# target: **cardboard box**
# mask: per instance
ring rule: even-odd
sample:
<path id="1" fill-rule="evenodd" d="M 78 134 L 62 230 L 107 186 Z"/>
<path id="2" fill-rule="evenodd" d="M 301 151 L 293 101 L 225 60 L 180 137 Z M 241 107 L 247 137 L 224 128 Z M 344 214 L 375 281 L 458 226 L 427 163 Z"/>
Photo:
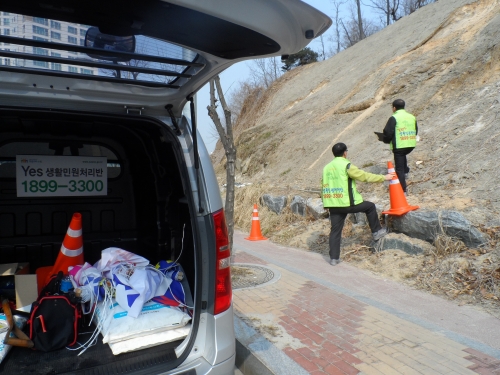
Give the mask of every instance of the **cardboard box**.
<path id="1" fill-rule="evenodd" d="M 8 264 L 0 264 L 0 276 L 11 276 L 25 274 L 29 274 L 29 263 L 10 263 Z"/>
<path id="2" fill-rule="evenodd" d="M 29 306 L 36 300 L 38 296 L 37 279 L 37 274 L 28 274 L 26 275 L 15 275 L 16 308 L 20 309 L 22 307 Z"/>
<path id="3" fill-rule="evenodd" d="M 37 279 L 35 274 L 29 274 L 29 263 L 12 263 L 8 264 L 0 264 L 0 277 L 9 277 L 13 279 L 15 287 L 16 307 L 19 308 L 25 306 L 31 305 L 31 303 L 35 301 L 38 296 L 37 283 Z"/>

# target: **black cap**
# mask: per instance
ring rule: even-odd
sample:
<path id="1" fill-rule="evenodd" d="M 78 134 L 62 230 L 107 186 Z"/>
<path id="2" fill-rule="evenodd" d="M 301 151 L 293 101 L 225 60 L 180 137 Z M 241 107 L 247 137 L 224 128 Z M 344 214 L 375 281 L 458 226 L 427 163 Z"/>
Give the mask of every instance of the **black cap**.
<path id="1" fill-rule="evenodd" d="M 347 146 L 343 143 L 336 143 L 332 148 L 332 152 L 334 156 L 338 157 L 343 155 L 346 150 L 347 152 Z"/>

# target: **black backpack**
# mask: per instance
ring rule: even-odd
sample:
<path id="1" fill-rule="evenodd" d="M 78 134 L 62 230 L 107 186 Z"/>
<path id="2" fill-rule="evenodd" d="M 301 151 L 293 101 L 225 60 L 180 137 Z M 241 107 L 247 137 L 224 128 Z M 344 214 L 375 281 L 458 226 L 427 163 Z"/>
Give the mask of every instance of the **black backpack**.
<path id="1" fill-rule="evenodd" d="M 38 298 L 32 305 L 28 323 L 29 337 L 33 341 L 35 349 L 45 352 L 51 351 L 74 345 L 76 342 L 78 334 L 79 322 L 81 318 L 81 299 L 75 296 L 74 292 L 65 293 L 61 291 L 61 283 L 63 276 L 62 271 L 59 274 L 52 277 L 49 283 L 43 289 Z"/>

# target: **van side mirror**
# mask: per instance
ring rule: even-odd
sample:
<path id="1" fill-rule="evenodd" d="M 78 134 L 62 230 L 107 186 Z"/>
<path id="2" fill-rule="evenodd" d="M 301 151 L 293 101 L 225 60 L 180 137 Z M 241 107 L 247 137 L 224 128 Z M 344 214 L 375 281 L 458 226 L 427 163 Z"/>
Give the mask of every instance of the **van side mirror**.
<path id="1" fill-rule="evenodd" d="M 85 37 L 85 46 L 96 49 L 101 49 L 109 51 L 122 52 L 134 53 L 136 46 L 136 39 L 134 35 L 130 36 L 117 36 L 101 33 L 97 27 L 90 27 L 87 31 Z M 118 62 L 127 62 L 131 59 L 105 56 L 100 56 L 96 50 L 96 54 L 87 53 L 88 56 L 97 59 Z"/>

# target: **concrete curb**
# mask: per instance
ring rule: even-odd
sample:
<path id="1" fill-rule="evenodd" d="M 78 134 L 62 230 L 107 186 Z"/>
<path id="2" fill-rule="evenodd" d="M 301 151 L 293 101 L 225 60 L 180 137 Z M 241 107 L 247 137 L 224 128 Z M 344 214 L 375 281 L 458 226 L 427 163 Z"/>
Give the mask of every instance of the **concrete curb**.
<path id="1" fill-rule="evenodd" d="M 245 375 L 308 375 L 309 373 L 250 326 L 241 319 L 235 315 L 234 320 L 236 343 L 236 367 Z"/>

